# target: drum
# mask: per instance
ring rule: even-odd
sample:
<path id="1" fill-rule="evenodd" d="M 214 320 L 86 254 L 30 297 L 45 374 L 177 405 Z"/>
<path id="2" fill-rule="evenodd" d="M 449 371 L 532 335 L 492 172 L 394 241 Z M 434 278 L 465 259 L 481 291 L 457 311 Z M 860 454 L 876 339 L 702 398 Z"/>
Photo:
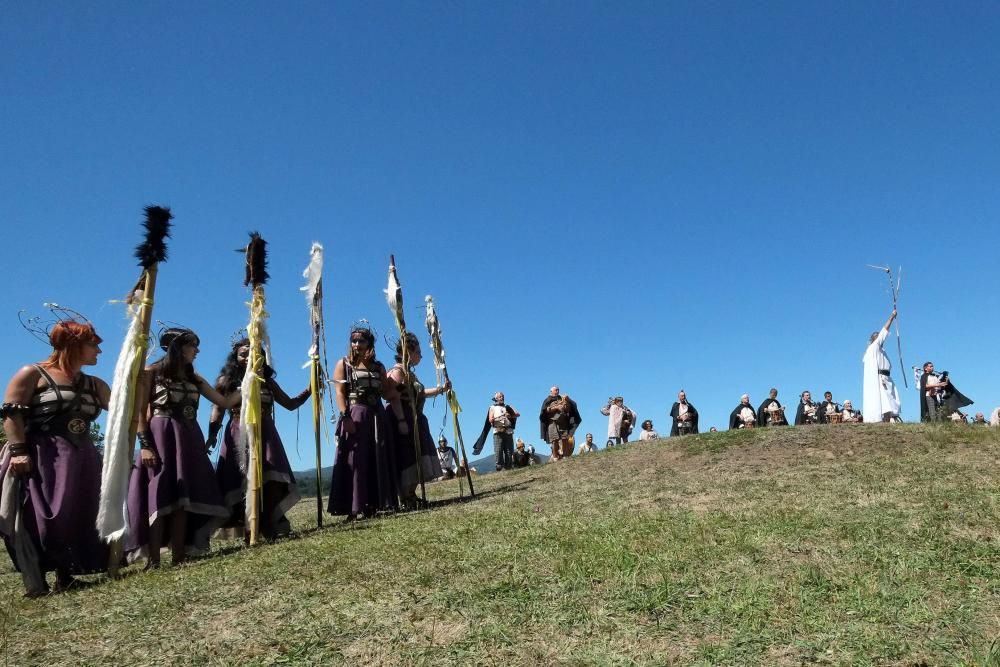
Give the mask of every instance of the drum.
<path id="1" fill-rule="evenodd" d="M 772 426 L 785 425 L 786 423 L 783 407 L 776 409 L 767 411 L 767 425 Z"/>
<path id="2" fill-rule="evenodd" d="M 842 423 L 842 415 L 839 413 L 828 413 L 825 415 L 827 423 L 832 424 L 838 424 Z"/>

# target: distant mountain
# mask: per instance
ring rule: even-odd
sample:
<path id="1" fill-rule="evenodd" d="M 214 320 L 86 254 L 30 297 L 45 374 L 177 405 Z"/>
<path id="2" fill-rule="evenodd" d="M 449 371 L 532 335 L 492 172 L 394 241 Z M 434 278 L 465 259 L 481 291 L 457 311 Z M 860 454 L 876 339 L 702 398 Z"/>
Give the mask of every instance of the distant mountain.
<path id="1" fill-rule="evenodd" d="M 293 472 L 300 493 L 307 496 L 315 494 L 315 483 L 316 473 L 315 469 L 310 469 Z M 492 454 L 471 461 L 470 465 L 480 476 L 495 472 L 495 459 Z M 332 474 L 332 466 L 321 468 L 321 481 L 323 495 L 328 494 L 331 486 Z M 548 455 L 536 454 L 542 463 L 547 463 L 549 459 Z"/>

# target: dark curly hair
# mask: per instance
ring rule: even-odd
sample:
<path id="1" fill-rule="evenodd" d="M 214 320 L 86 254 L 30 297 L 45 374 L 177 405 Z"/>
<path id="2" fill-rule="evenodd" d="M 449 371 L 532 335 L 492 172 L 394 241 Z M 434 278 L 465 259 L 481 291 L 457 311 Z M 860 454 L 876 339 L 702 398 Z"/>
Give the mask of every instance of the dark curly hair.
<path id="1" fill-rule="evenodd" d="M 244 338 L 232 344 L 231 350 L 219 372 L 219 376 L 215 387 L 224 395 L 228 394 L 238 389 L 241 384 L 246 371 L 246 364 L 239 361 L 238 356 L 239 348 L 245 345 L 249 345 L 249 338 Z"/>

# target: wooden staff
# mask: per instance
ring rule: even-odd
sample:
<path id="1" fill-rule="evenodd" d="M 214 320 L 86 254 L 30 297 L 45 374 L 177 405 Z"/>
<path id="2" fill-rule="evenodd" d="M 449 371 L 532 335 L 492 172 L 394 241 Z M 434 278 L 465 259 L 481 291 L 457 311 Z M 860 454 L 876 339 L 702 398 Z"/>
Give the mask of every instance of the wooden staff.
<path id="1" fill-rule="evenodd" d="M 464 461 L 470 489 L 470 497 L 474 499 L 475 495 L 471 473 L 471 469 L 464 445 L 458 415 L 461 411 L 461 407 L 458 401 L 454 389 L 451 385 L 446 363 L 440 325 L 431 294 L 425 297 L 426 307 L 426 318 L 425 322 L 430 339 L 430 343 L 435 356 L 435 366 L 440 372 L 445 385 L 449 386 L 447 394 L 447 401 L 452 413 L 455 437 L 459 445 L 461 457 Z M 462 493 L 461 482 L 460 478 L 460 494 Z"/>
<path id="2" fill-rule="evenodd" d="M 139 390 L 148 352 L 148 337 L 151 324 L 159 262 L 165 261 L 167 256 L 165 240 L 170 234 L 170 221 L 173 217 L 168 207 L 148 206 L 144 209 L 146 218 L 144 222 L 145 238 L 136 248 L 135 255 L 143 272 L 125 300 L 129 307 L 130 326 L 118 358 L 110 395 L 97 528 L 101 538 L 110 543 L 109 552 L 109 575 L 117 578 L 122 555 L 123 542 L 128 531 L 127 500 L 128 480 L 134 455 L 134 443 L 138 429 L 139 413 L 138 406 L 145 401 Z"/>

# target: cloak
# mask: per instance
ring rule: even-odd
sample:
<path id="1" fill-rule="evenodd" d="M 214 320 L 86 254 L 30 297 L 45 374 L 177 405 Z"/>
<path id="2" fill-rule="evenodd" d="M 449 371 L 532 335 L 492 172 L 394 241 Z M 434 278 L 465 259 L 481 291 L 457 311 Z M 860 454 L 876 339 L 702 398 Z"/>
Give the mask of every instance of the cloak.
<path id="1" fill-rule="evenodd" d="M 779 407 L 783 407 L 781 403 L 776 399 L 766 398 L 757 409 L 758 425 L 762 427 L 767 426 L 768 413 L 767 409 L 773 404 L 777 404 Z M 783 423 L 779 425 L 788 425 L 787 418 L 785 416 Z"/>
<path id="2" fill-rule="evenodd" d="M 673 424 L 670 433 L 671 437 L 679 435 L 678 421 L 680 402 L 675 402 L 672 407 L 670 414 L 673 420 Z M 693 434 L 698 434 L 698 424 L 699 416 L 697 411 L 691 403 L 687 402 L 689 412 L 692 416 L 691 422 L 692 428 L 688 429 L 686 433 Z"/>
<path id="3" fill-rule="evenodd" d="M 809 422 L 806 417 L 804 409 L 805 405 L 800 398 L 800 402 L 797 409 L 794 424 L 797 425 L 803 425 L 807 424 L 818 423 L 819 422 Z M 818 406 L 817 408 L 817 418 L 819 418 Z M 815 403 L 810 403 L 811 406 L 815 406 Z"/>
<path id="4" fill-rule="evenodd" d="M 740 419 L 739 415 L 743 408 L 749 408 L 754 415 L 755 422 L 759 423 L 759 418 L 758 414 L 750 404 L 743 405 L 741 402 L 730 414 L 729 425 L 729 430 L 738 430 L 742 424 L 742 420 Z"/>
<path id="5" fill-rule="evenodd" d="M 492 426 L 489 419 L 489 408 L 486 414 L 485 423 L 478 438 L 473 445 L 473 455 L 479 455 L 484 447 L 489 434 L 490 429 Z M 517 416 L 514 410 L 510 405 L 503 404 L 507 411 L 507 415 L 513 431 L 516 425 Z"/>

